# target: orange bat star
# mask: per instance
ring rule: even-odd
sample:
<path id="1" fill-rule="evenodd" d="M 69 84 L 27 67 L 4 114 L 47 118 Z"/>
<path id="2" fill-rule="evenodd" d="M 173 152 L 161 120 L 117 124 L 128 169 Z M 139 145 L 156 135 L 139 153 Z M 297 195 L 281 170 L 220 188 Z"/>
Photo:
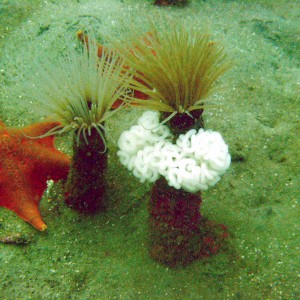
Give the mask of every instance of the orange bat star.
<path id="1" fill-rule="evenodd" d="M 39 209 L 39 203 L 44 192 L 47 187 L 47 180 L 51 179 L 55 181 L 66 178 L 69 170 L 70 160 L 69 156 L 55 149 L 54 144 L 54 136 L 50 136 L 42 138 L 29 138 L 41 136 L 60 124 L 56 122 L 50 122 L 38 123 L 22 128 L 7 128 L 0 120 L 0 206 L 4 207 L 15 212 L 20 217 L 40 231 L 44 231 L 47 227 L 42 218 Z"/>

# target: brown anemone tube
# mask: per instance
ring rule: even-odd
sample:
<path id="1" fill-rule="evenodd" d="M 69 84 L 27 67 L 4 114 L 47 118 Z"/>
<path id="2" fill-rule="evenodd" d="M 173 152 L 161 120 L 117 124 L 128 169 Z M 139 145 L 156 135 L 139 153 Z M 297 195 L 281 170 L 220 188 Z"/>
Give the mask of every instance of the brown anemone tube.
<path id="1" fill-rule="evenodd" d="M 225 226 L 221 224 L 217 224 L 204 218 L 200 213 L 201 200 L 201 193 L 192 193 L 169 186 L 167 182 L 164 178 L 160 178 L 153 186 L 149 206 L 149 232 L 150 236 L 149 240 L 150 254 L 157 262 L 170 267 L 185 266 L 196 260 L 215 254 L 219 249 L 222 243 L 222 240 L 226 238 L 228 234 Z M 169 121 L 169 125 L 176 139 L 182 133 L 184 133 L 193 128 L 198 129 L 203 127 L 202 110 L 191 112 L 191 117 L 187 114 L 178 114 Z"/>
<path id="2" fill-rule="evenodd" d="M 175 5 L 180 6 L 184 6 L 189 4 L 189 0 L 155 0 L 153 4 L 155 5 L 162 6 Z"/>
<path id="3" fill-rule="evenodd" d="M 74 134 L 73 149 L 73 154 L 70 171 L 66 186 L 66 193 L 65 201 L 68 206 L 77 211 L 82 213 L 91 214 L 101 211 L 104 211 L 106 207 L 105 202 L 105 193 L 106 189 L 105 182 L 105 176 L 107 165 L 107 151 L 103 140 L 99 135 L 97 131 L 93 128 L 90 135 L 87 136 L 88 144 L 81 133 L 78 137 L 76 133 Z M 103 136 L 104 138 L 104 132 L 102 132 Z"/>

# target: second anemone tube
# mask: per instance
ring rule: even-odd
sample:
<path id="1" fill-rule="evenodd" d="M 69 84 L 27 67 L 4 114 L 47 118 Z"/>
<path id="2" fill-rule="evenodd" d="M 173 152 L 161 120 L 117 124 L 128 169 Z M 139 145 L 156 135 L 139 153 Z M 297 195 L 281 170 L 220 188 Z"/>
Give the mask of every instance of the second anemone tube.
<path id="1" fill-rule="evenodd" d="M 106 187 L 105 178 L 108 152 L 105 134 L 105 121 L 117 111 L 123 108 L 123 104 L 114 110 L 115 103 L 124 103 L 130 98 L 128 94 L 129 81 L 132 76 L 128 68 L 124 69 L 124 60 L 114 52 L 100 48 L 93 37 L 88 41 L 84 42 L 80 53 L 74 49 L 70 49 L 66 57 L 60 57 L 59 61 L 46 64 L 37 63 L 37 72 L 39 81 L 35 81 L 35 88 L 32 94 L 37 99 L 43 99 L 43 108 L 51 118 L 62 124 L 47 134 L 47 135 L 73 131 L 73 155 L 65 192 L 65 200 L 67 205 L 79 212 L 91 214 L 106 209 Z"/>

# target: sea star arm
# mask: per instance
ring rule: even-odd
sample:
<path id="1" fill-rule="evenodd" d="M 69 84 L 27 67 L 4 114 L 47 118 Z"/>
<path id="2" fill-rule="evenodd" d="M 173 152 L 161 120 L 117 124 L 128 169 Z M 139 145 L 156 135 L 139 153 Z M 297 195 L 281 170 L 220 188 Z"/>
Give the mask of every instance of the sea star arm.
<path id="1" fill-rule="evenodd" d="M 26 178 L 19 175 L 23 172 L 16 166 L 16 168 L 10 170 L 9 175 L 6 174 L 5 178 L 2 177 L 0 184 L 0 205 L 16 213 L 20 217 L 24 220 L 29 223 L 37 229 L 41 231 L 45 230 L 47 227 L 43 220 L 41 215 L 39 211 L 39 203 L 41 194 L 40 189 L 32 189 Z M 39 186 L 44 190 L 46 187 L 46 182 L 43 187 Z"/>
<path id="2" fill-rule="evenodd" d="M 49 136 L 42 138 L 37 137 L 42 136 L 55 127 L 59 126 L 59 123 L 51 122 L 38 123 L 22 128 L 7 128 L 0 120 L 0 205 L 15 212 L 23 219 L 31 224 L 36 228 L 41 231 L 46 229 L 46 225 L 43 220 L 39 211 L 39 203 L 44 192 L 47 187 L 47 180 L 52 179 L 56 181 L 61 179 L 66 178 L 69 170 L 70 160 L 69 156 L 55 149 L 54 144 L 54 136 Z"/>

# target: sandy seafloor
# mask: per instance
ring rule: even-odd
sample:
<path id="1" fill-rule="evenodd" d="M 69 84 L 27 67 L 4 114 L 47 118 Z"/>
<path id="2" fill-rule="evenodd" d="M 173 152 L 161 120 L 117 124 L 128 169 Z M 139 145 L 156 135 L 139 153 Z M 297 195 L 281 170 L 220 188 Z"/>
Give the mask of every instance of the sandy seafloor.
<path id="1" fill-rule="evenodd" d="M 118 163 L 116 141 L 121 132 L 133 125 L 141 111 L 126 109 L 108 122 L 110 155 L 109 154 L 108 194 L 109 208 L 107 213 L 91 217 L 79 215 L 64 205 L 61 184 L 56 184 L 48 189 L 40 204 L 41 212 L 48 226 L 47 232 L 40 233 L 8 210 L 0 207 L 0 239 L 10 236 L 21 235 L 26 245 L 0 243 L 0 299 L 299 299 L 299 244 L 300 126 L 299 122 L 300 60 L 300 1 L 249 1 L 194 0 L 187 8 L 158 8 L 151 5 L 150 1 L 144 0 L 12 1 L 0 0 L 0 118 L 9 126 L 22 126 L 43 120 L 34 107 L 44 104 L 33 102 L 21 86 L 21 77 L 31 70 L 33 57 L 46 62 L 49 56 L 66 52 L 67 40 L 74 39 L 77 30 L 91 27 L 100 35 L 118 34 L 123 22 L 132 22 L 137 27 L 143 27 L 145 14 L 151 17 L 159 12 L 197 26 L 201 24 L 208 28 L 215 40 L 221 41 L 235 66 L 219 80 L 220 90 L 214 97 L 220 108 L 205 110 L 206 128 L 220 131 L 229 146 L 233 161 L 229 170 L 215 187 L 203 193 L 202 215 L 228 226 L 230 237 L 218 255 L 196 262 L 185 268 L 172 269 L 159 265 L 148 256 L 147 205 L 151 184 L 142 184 Z M 71 153 L 70 140 L 66 135 L 56 139 L 57 148 L 67 153 Z"/>

